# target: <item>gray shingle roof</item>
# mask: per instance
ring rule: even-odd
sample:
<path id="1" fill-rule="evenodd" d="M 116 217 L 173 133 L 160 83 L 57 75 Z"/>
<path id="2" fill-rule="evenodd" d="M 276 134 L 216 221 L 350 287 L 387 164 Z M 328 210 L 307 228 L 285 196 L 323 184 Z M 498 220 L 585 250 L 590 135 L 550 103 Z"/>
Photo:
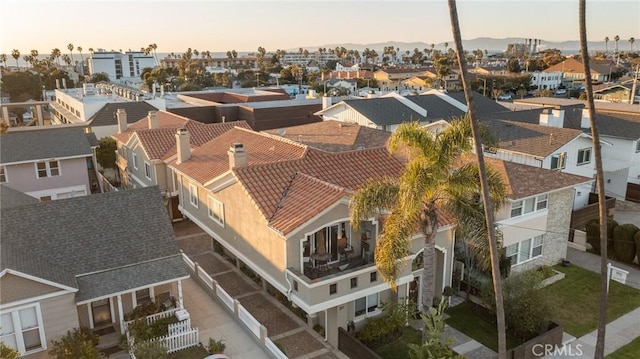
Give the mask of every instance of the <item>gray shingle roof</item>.
<path id="1" fill-rule="evenodd" d="M 180 254 L 174 256 L 105 271 L 78 277 L 77 280 L 80 290 L 76 296 L 76 301 L 80 302 L 100 297 L 133 289 L 148 286 L 160 282 L 173 280 L 180 277 L 186 277 L 189 275 L 185 268 Z"/>
<path id="2" fill-rule="evenodd" d="M 6 164 L 10 163 L 77 156 L 92 156 L 92 151 L 87 138 L 81 128 L 65 128 L 57 129 L 53 128 L 43 129 L 15 132 L 11 132 L 0 137 L 0 163 Z"/>
<path id="3" fill-rule="evenodd" d="M 179 253 L 174 234 L 158 187 L 145 188 L 79 197 L 10 208 L 1 208 L 0 245 L 2 249 L 2 260 L 0 270 L 7 268 L 12 269 L 77 288 L 74 276 L 90 273 L 111 270 L 173 256 Z M 185 272 L 165 274 L 180 278 Z"/>
<path id="4" fill-rule="evenodd" d="M 511 110 L 488 97 L 482 95 L 478 93 L 473 93 L 473 99 L 476 105 L 476 108 L 479 115 L 493 113 L 506 112 Z M 464 92 L 448 92 L 447 95 L 460 102 L 466 105 L 466 101 L 465 97 Z"/>
<path id="5" fill-rule="evenodd" d="M 39 203 L 37 199 L 14 189 L 4 184 L 0 185 L 0 208 L 11 208 L 24 205 Z"/>
<path id="6" fill-rule="evenodd" d="M 109 103 L 97 112 L 89 119 L 92 127 L 117 125 L 117 119 L 115 115 L 118 109 L 123 109 L 126 111 L 128 123 L 133 123 L 148 115 L 148 112 L 158 110 L 157 108 L 143 101 L 137 102 L 127 102 Z"/>
<path id="7" fill-rule="evenodd" d="M 434 121 L 442 119 L 449 119 L 453 117 L 459 117 L 464 115 L 463 111 L 434 94 L 430 94 L 426 95 L 405 96 L 407 99 L 417 104 L 421 107 L 427 110 L 427 117 L 430 121 Z"/>
<path id="8" fill-rule="evenodd" d="M 345 100 L 344 102 L 358 112 L 379 126 L 398 124 L 410 121 L 426 121 L 426 118 L 394 98 L 376 98 L 372 99 Z"/>

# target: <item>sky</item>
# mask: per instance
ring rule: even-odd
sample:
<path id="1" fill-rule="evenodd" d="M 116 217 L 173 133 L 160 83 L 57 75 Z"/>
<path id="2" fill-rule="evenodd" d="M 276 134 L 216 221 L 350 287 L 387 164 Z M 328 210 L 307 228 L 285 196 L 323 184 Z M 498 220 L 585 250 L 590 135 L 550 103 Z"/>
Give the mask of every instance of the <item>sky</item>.
<path id="1" fill-rule="evenodd" d="M 71 1 L 49 0 L 2 0 L 0 4 L 0 52 L 10 56 L 12 48 L 24 54 L 35 48 L 43 55 L 58 47 L 65 54 L 69 43 L 82 47 L 84 53 L 90 48 L 137 50 L 152 43 L 158 44 L 157 53 L 182 52 L 189 47 L 200 51 L 223 52 L 234 49 L 240 52 L 255 51 L 260 45 L 269 51 L 343 43 L 365 44 L 391 41 L 437 43 L 453 41 L 446 0 L 384 1 L 344 0 L 250 1 L 184 0 L 180 1 L 150 0 L 129 1 L 125 0 L 98 1 L 94 0 Z M 457 4 L 463 40 L 483 37 L 504 38 L 508 37 L 537 38 L 546 41 L 578 40 L 578 0 L 529 1 L 525 0 L 458 0 Z M 587 33 L 589 41 L 603 41 L 606 35 L 612 39 L 617 34 L 625 44 L 631 36 L 640 39 L 640 0 L 587 0 Z"/>

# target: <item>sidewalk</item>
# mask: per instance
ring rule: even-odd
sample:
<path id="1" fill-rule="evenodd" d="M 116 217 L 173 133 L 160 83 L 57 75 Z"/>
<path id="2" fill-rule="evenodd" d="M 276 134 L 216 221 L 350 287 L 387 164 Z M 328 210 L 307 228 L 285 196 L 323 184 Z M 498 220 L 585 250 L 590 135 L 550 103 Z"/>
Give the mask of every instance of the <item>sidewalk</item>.
<path id="1" fill-rule="evenodd" d="M 577 250 L 572 248 L 567 248 L 567 259 L 573 264 L 599 274 L 600 272 L 600 256 L 590 253 Z M 611 260 L 609 261 L 613 266 L 628 271 L 627 279 L 625 284 L 636 289 L 640 289 L 640 270 L 637 266 L 633 266 L 623 263 Z"/>

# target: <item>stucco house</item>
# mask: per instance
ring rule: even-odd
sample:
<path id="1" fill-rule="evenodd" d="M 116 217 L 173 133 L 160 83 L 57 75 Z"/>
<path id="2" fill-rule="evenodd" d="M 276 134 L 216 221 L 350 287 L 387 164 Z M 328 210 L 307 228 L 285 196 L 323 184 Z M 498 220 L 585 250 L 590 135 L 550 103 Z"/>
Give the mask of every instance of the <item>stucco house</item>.
<path id="1" fill-rule="evenodd" d="M 157 186 L 168 201 L 167 206 L 172 219 L 182 219 L 181 215 L 177 208 L 178 204 L 177 193 L 173 191 L 173 178 L 171 172 L 167 169 L 167 164 L 174 160 L 176 155 L 176 131 L 181 128 L 187 129 L 191 137 L 191 146 L 198 147 L 219 135 L 235 127 L 250 128 L 245 121 L 206 124 L 164 111 L 150 111 L 146 117 L 128 126 L 128 113 L 123 109 L 118 109 L 116 113 L 118 124 L 118 131 L 112 135 L 116 142 L 117 149 L 116 160 L 122 184 L 125 188 L 133 188 Z"/>
<path id="2" fill-rule="evenodd" d="M 116 334 L 116 339 L 123 333 L 124 315 L 132 311 L 138 304 L 148 301 L 166 302 L 181 308 L 183 303 L 181 280 L 188 278 L 160 193 L 157 187 L 107 193 L 48 202 L 39 202 L 2 184 L 0 188 L 1 211 L 0 242 L 2 249 L 0 267 L 0 318 L 2 329 L 0 340 L 19 351 L 23 358 L 36 359 L 50 358 L 47 353 L 51 340 L 58 340 L 70 330 L 79 327 L 88 327 L 99 335 Z"/>
<path id="3" fill-rule="evenodd" d="M 0 183 L 36 198 L 45 201 L 86 195 L 100 192 L 99 183 L 96 170 L 97 166 L 95 155 L 95 150 L 99 145 L 93 133 L 86 134 L 82 128 L 70 128 L 62 127 L 34 127 L 19 131 L 12 131 L 2 136 L 0 140 Z"/>

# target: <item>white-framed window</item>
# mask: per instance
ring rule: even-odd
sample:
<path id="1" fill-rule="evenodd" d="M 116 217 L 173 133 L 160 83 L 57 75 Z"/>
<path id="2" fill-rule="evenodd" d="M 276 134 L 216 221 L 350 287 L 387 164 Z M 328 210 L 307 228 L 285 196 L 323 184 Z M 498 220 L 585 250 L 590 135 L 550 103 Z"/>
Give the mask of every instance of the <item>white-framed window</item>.
<path id="1" fill-rule="evenodd" d="M 151 180 L 151 165 L 147 162 L 145 160 L 144 165 L 145 177 L 150 180 Z"/>
<path id="2" fill-rule="evenodd" d="M 556 154 L 552 155 L 551 160 L 551 164 L 550 169 L 555 170 L 564 169 L 566 165 L 566 152 L 562 152 L 564 153 Z"/>
<path id="3" fill-rule="evenodd" d="M 141 290 L 137 290 L 135 294 L 136 296 L 136 303 L 139 305 L 143 303 L 146 303 L 151 302 L 150 288 L 146 288 Z"/>
<path id="4" fill-rule="evenodd" d="M 224 217 L 224 204 L 221 202 L 210 196 L 208 198 L 208 216 L 212 219 L 219 224 L 224 227 L 225 222 Z"/>
<path id="5" fill-rule="evenodd" d="M 542 252 L 544 235 L 538 235 L 540 236 L 533 237 L 517 243 L 515 243 L 506 247 L 506 257 L 511 258 L 511 265 L 513 266 L 538 257 L 542 256 Z"/>
<path id="6" fill-rule="evenodd" d="M 577 165 L 581 165 L 590 163 L 591 158 L 591 148 L 586 148 L 578 150 Z"/>
<path id="7" fill-rule="evenodd" d="M 379 293 L 375 293 L 355 300 L 355 317 L 361 317 L 373 312 L 378 308 L 379 302 Z"/>
<path id="8" fill-rule="evenodd" d="M 43 162 L 38 162 L 34 165 L 36 165 L 36 170 L 37 178 L 42 178 L 58 176 L 60 175 L 59 161 L 45 161 Z"/>
<path id="9" fill-rule="evenodd" d="M 13 348 L 23 355 L 46 349 L 46 343 L 45 336 L 39 304 L 32 305 L 14 309 L 9 312 L 4 312 L 0 314 L 0 341 Z"/>
<path id="10" fill-rule="evenodd" d="M 137 156 L 135 152 L 132 152 L 132 164 L 134 169 L 138 170 Z"/>
<path id="11" fill-rule="evenodd" d="M 193 184 L 189 184 L 189 197 L 191 205 L 195 206 L 194 207 L 198 208 L 198 187 Z"/>
<path id="12" fill-rule="evenodd" d="M 0 166 L 0 183 L 7 183 L 8 181 L 8 179 L 5 166 Z"/>
<path id="13" fill-rule="evenodd" d="M 531 197 L 516 201 L 511 203 L 511 218 L 516 217 L 534 212 L 540 211 L 546 209 L 548 205 L 548 194 L 544 194 L 535 197 Z"/>

